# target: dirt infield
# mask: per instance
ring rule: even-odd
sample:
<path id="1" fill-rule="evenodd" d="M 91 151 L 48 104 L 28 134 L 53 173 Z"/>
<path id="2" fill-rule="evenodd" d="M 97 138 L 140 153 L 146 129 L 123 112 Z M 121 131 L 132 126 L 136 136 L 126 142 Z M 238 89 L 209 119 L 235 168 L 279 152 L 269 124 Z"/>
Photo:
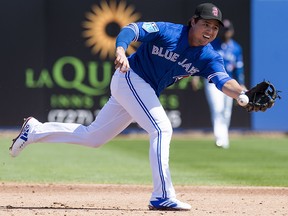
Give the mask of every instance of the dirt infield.
<path id="1" fill-rule="evenodd" d="M 248 187 L 220 187 L 176 186 L 177 195 L 180 200 L 190 203 L 192 206 L 192 210 L 187 212 L 165 211 L 149 211 L 147 205 L 151 191 L 151 187 L 147 186 L 127 185 L 95 185 L 71 184 L 67 185 L 61 184 L 43 184 L 33 185 L 29 184 L 1 183 L 0 188 L 0 216 L 28 216 L 32 215 L 73 216 L 99 215 L 120 216 L 147 216 L 174 216 L 179 215 L 183 216 L 194 215 L 200 216 L 205 215 L 249 215 L 253 216 L 288 215 L 288 188 Z"/>

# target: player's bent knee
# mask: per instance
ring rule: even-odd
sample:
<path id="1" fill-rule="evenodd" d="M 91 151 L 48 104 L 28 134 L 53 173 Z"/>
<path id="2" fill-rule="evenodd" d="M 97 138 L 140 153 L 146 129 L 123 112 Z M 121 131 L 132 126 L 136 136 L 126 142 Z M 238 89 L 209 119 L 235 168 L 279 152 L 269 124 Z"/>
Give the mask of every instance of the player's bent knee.
<path id="1" fill-rule="evenodd" d="M 171 137 L 173 133 L 173 129 L 171 125 L 172 124 L 168 124 L 164 126 L 160 126 L 154 129 L 153 131 L 149 132 L 150 136 L 152 135 L 156 136 L 160 136 Z"/>

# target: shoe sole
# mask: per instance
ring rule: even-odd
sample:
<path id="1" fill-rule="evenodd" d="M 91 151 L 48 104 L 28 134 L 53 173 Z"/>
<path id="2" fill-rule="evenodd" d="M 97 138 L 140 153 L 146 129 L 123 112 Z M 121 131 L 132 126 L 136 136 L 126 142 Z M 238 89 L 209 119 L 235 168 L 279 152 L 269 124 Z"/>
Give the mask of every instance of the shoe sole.
<path id="1" fill-rule="evenodd" d="M 18 136 L 11 141 L 13 142 L 9 149 L 10 153 L 16 141 L 21 135 L 25 126 L 27 125 L 28 121 L 32 118 L 34 117 L 27 117 L 29 118 L 24 118 L 24 122 L 21 128 L 20 132 Z"/>
<path id="2" fill-rule="evenodd" d="M 149 210 L 160 211 L 190 211 L 190 209 L 182 209 L 170 207 L 163 207 L 157 208 L 151 205 L 148 205 Z"/>

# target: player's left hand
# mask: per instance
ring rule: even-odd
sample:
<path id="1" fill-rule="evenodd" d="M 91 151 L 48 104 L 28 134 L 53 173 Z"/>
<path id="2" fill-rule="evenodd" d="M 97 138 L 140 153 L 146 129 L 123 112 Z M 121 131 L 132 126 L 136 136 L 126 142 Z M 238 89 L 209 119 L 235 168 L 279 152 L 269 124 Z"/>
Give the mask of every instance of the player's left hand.
<path id="1" fill-rule="evenodd" d="M 245 92 L 249 99 L 248 105 L 244 106 L 244 108 L 249 112 L 256 111 L 254 112 L 260 111 L 264 112 L 265 111 L 273 106 L 277 98 L 281 98 L 278 93 L 280 92 L 274 87 L 274 85 L 267 81 L 263 81 L 263 82 L 257 84 L 256 86 Z"/>
<path id="2" fill-rule="evenodd" d="M 118 67 L 120 71 L 125 73 L 126 72 L 130 69 L 129 61 L 128 60 L 126 56 L 125 51 L 123 47 L 117 47 L 116 50 L 116 54 L 115 52 L 116 58 L 114 62 L 115 66 L 115 69 L 118 69 Z"/>

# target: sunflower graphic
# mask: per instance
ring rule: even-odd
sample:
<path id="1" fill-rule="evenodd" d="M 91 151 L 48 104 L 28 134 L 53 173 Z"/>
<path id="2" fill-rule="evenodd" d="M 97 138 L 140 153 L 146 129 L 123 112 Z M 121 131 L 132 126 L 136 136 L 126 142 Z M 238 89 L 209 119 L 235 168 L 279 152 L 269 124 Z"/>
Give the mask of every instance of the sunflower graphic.
<path id="1" fill-rule="evenodd" d="M 117 4 L 114 0 L 109 3 L 107 1 L 103 1 L 98 5 L 92 5 L 91 12 L 87 12 L 85 16 L 87 20 L 83 22 L 83 28 L 85 29 L 83 32 L 83 37 L 86 38 L 86 45 L 91 48 L 91 52 L 94 54 L 99 54 L 100 58 L 104 59 L 108 58 L 113 59 L 115 54 L 115 43 L 116 37 L 120 31 L 122 27 L 132 22 L 136 22 L 140 18 L 140 14 L 135 12 L 134 7 L 127 5 L 125 1 L 121 1 Z M 136 51 L 137 43 L 132 43 L 127 50 L 127 54 L 130 54 Z"/>

